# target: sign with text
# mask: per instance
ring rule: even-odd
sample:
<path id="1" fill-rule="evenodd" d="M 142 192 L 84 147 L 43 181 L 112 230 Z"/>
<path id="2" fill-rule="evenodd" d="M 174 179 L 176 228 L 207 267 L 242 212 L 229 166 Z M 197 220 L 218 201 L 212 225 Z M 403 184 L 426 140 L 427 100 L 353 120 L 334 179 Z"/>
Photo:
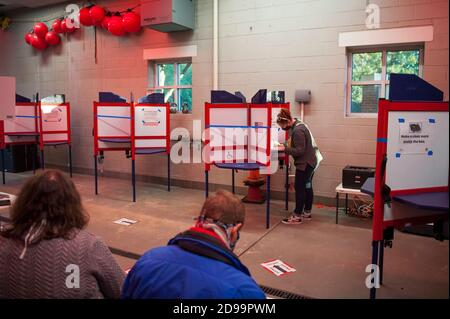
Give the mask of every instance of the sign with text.
<path id="1" fill-rule="evenodd" d="M 262 263 L 261 266 L 266 269 L 270 272 L 277 276 L 282 276 L 289 273 L 297 271 L 296 270 L 296 269 L 288 265 L 282 261 L 280 260 L 275 260 L 264 263 Z"/>

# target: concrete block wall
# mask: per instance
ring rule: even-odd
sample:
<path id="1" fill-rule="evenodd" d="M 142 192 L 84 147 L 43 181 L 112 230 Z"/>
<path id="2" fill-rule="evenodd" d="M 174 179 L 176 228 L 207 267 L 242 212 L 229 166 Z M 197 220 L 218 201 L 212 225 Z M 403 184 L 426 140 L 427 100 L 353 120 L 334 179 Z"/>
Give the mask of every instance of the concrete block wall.
<path id="1" fill-rule="evenodd" d="M 284 90 L 295 115 L 299 115 L 299 107 L 294 101 L 295 89 L 306 88 L 312 90 L 312 102 L 306 106 L 305 119 L 317 140 L 325 159 L 315 177 L 315 194 L 327 198 L 334 197 L 334 189 L 341 179 L 341 170 L 346 165 L 375 166 L 375 152 L 376 118 L 345 118 L 346 50 L 338 46 L 339 32 L 365 30 L 365 9 L 368 3 L 377 3 L 381 8 L 381 28 L 427 25 L 434 25 L 434 41 L 425 44 L 424 78 L 444 91 L 448 100 L 448 0 L 342 0 L 219 0 L 219 85 L 221 89 L 242 92 L 249 98 L 259 89 Z M 0 75 L 16 76 L 18 93 L 29 96 L 38 91 L 43 96 L 63 92 L 72 105 L 73 151 L 75 167 L 86 170 L 93 168 L 92 101 L 97 100 L 99 91 L 112 91 L 126 97 L 133 91 L 135 97 L 144 95 L 149 84 L 149 62 L 142 59 L 143 49 L 190 45 L 197 45 L 198 56 L 192 58 L 193 67 L 193 113 L 189 115 L 171 115 L 171 127 L 185 127 L 192 132 L 192 120 L 203 120 L 203 103 L 208 101 L 212 87 L 213 21 L 213 0 L 197 0 L 196 15 L 196 27 L 193 32 L 165 33 L 144 29 L 140 34 L 117 38 L 101 30 L 97 31 L 97 64 L 94 57 L 94 29 L 83 27 L 63 41 L 61 46 L 37 53 L 23 42 L 23 37 L 33 24 L 29 20 L 55 17 L 63 13 L 64 4 L 32 10 L 23 10 L 12 14 L 13 24 L 6 32 L 0 32 Z M 166 177 L 165 157 L 160 155 L 138 158 L 137 173 L 145 176 Z M 185 181 L 203 183 L 203 164 L 173 164 L 173 178 Z M 121 173 L 130 173 L 132 163 L 121 153 L 108 153 L 101 169 Z M 112 10 L 122 10 L 139 4 L 138 0 L 122 1 L 96 1 Z M 67 162 L 64 149 L 49 149 L 47 159 L 49 163 L 63 165 Z M 229 185 L 231 180 L 229 172 L 213 169 L 210 183 Z M 279 172 L 274 176 L 272 186 L 274 190 L 283 191 L 283 173 Z M 245 177 L 243 172 L 237 175 L 238 186 Z"/>

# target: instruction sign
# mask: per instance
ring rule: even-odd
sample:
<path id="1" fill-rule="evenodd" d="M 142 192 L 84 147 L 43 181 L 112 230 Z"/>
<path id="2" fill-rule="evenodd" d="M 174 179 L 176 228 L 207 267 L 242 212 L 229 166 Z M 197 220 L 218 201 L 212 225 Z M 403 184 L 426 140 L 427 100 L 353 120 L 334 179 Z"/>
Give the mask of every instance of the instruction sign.
<path id="1" fill-rule="evenodd" d="M 413 120 L 399 119 L 399 154 L 426 154 L 432 149 L 432 145 L 433 135 L 432 128 L 433 120 L 425 120 L 421 121 Z"/>
<path id="2" fill-rule="evenodd" d="M 277 276 L 282 276 L 289 273 L 297 271 L 296 270 L 296 269 L 288 265 L 282 261 L 280 260 L 273 260 L 275 261 L 271 261 L 264 263 L 262 263 L 261 266 Z"/>
<path id="3" fill-rule="evenodd" d="M 142 124 L 145 126 L 158 126 L 161 122 L 159 115 L 160 110 L 159 109 L 155 110 L 145 110 L 144 108 L 142 109 L 143 113 L 143 117 Z"/>
<path id="4" fill-rule="evenodd" d="M 47 110 L 47 112 L 44 112 L 44 105 L 43 107 L 43 114 L 42 112 L 44 122 L 61 122 L 62 120 L 62 109 L 58 107 L 54 107 L 50 110 Z"/>

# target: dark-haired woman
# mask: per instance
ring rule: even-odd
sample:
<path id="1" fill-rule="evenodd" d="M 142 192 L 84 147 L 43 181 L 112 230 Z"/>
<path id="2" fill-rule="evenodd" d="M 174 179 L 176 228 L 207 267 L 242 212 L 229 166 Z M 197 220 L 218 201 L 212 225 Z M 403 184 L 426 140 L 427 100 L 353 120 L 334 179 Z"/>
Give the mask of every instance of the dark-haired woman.
<path id="1" fill-rule="evenodd" d="M 280 147 L 280 150 L 284 150 L 286 154 L 293 156 L 296 169 L 295 178 L 295 190 L 296 206 L 293 214 L 289 217 L 281 221 L 286 224 L 300 224 L 304 220 L 311 220 L 311 213 L 313 201 L 313 192 L 312 181 L 314 173 L 318 166 L 322 158 L 314 139 L 307 126 L 299 120 L 293 117 L 288 109 L 282 109 L 277 117 L 277 124 L 284 130 L 289 132 L 289 139 L 285 145 Z"/>
<path id="2" fill-rule="evenodd" d="M 119 298 L 124 275 L 108 248 L 101 239 L 84 230 L 89 218 L 81 203 L 80 195 L 71 180 L 59 171 L 49 170 L 33 177 L 23 186 L 12 208 L 10 226 L 0 233 L 0 299 L 5 298 Z"/>

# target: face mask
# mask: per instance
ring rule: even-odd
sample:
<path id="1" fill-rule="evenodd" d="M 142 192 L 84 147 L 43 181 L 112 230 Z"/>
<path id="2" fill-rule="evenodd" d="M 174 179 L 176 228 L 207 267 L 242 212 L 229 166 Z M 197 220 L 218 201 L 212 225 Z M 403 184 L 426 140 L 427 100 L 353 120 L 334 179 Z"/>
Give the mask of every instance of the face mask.
<path id="1" fill-rule="evenodd" d="M 236 244 L 240 238 L 240 235 L 238 231 L 237 236 L 237 237 L 235 241 L 233 242 L 231 242 L 231 229 L 236 225 L 230 224 L 225 224 L 219 221 L 216 221 L 216 224 L 224 229 L 227 235 L 227 237 L 229 244 L 231 250 L 233 251 L 236 245 Z"/>
<path id="2" fill-rule="evenodd" d="M 235 242 L 231 243 L 230 244 L 230 249 L 233 251 L 236 245 L 240 238 L 240 233 L 238 230 L 237 235 L 237 237 Z"/>
<path id="3" fill-rule="evenodd" d="M 240 238 L 240 233 L 238 230 L 236 239 L 233 243 L 231 240 L 231 229 L 236 225 L 232 224 L 225 224 L 221 222 L 218 220 L 211 219 L 209 218 L 205 218 L 204 214 L 202 213 L 197 222 L 197 226 L 206 222 L 214 224 L 218 226 L 224 230 L 226 235 L 226 239 L 228 243 L 231 250 L 233 251 L 236 245 L 236 244 Z"/>
<path id="4" fill-rule="evenodd" d="M 282 128 L 283 131 L 287 131 L 291 129 L 293 127 L 290 126 L 286 126 L 288 127 Z"/>

